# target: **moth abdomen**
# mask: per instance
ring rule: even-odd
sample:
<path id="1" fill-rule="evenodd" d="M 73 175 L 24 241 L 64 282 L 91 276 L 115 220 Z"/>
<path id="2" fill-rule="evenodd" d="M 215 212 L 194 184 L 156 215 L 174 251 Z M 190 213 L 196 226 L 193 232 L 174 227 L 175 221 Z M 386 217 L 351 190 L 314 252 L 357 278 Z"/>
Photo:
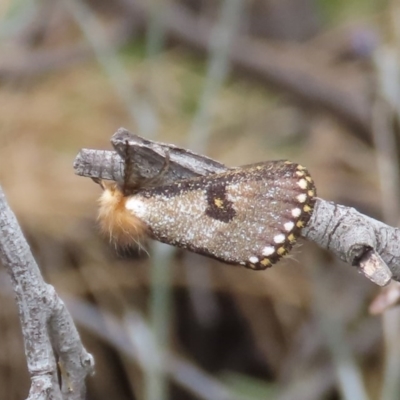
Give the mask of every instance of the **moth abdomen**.
<path id="1" fill-rule="evenodd" d="M 143 222 L 149 235 L 157 240 L 190 250 L 230 264 L 239 264 L 252 269 L 263 269 L 268 268 L 289 252 L 310 218 L 315 200 L 315 188 L 312 180 L 306 169 L 300 165 L 284 161 L 272 161 L 247 166 L 219 174 L 215 174 L 192 179 L 178 181 L 171 184 L 144 189 L 126 198 L 125 205 L 127 211 Z"/>

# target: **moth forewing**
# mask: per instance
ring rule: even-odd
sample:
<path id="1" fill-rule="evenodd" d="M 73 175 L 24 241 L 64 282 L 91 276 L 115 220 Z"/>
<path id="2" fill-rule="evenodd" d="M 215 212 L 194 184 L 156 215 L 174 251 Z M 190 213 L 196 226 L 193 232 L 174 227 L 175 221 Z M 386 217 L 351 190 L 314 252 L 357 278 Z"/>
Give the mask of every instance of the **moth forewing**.
<path id="1" fill-rule="evenodd" d="M 139 189 L 133 195 L 127 196 L 124 200 L 125 211 L 143 223 L 149 236 L 157 240 L 215 258 L 221 261 L 232 264 L 240 264 L 253 269 L 264 269 L 272 265 L 289 252 L 301 232 L 301 228 L 308 222 L 314 205 L 315 189 L 313 182 L 306 169 L 300 165 L 284 161 L 272 161 L 251 165 L 217 174 L 175 182 L 171 184 Z M 126 231 L 132 235 L 137 229 L 127 226 L 117 232 Z"/>

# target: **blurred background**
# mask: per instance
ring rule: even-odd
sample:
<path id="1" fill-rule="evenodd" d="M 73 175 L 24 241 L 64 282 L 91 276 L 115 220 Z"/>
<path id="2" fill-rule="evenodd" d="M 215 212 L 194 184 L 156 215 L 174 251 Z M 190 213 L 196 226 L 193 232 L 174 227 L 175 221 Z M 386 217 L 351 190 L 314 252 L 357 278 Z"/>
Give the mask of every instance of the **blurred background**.
<path id="1" fill-rule="evenodd" d="M 72 163 L 81 147 L 111 149 L 109 138 L 121 126 L 148 138 L 171 143 L 205 154 L 231 166 L 284 157 L 307 166 L 315 180 L 319 197 L 347 205 L 395 226 L 399 224 L 400 6 L 399 0 L 85 0 L 2 0 L 0 4 L 0 182 L 33 250 L 46 281 L 53 284 L 70 309 L 86 347 L 96 358 L 96 375 L 88 379 L 88 399 L 149 400 L 235 400 L 400 399 L 400 316 L 396 307 L 380 316 L 371 316 L 369 306 L 380 290 L 356 271 L 310 243 L 302 242 L 287 258 L 269 270 L 256 272 L 223 264 L 159 244 L 147 243 L 146 250 L 114 248 L 98 231 L 96 216 L 100 188 L 89 180 L 74 175 Z M 0 399 L 21 399 L 27 397 L 29 382 L 17 311 L 7 274 L 0 268 Z"/>

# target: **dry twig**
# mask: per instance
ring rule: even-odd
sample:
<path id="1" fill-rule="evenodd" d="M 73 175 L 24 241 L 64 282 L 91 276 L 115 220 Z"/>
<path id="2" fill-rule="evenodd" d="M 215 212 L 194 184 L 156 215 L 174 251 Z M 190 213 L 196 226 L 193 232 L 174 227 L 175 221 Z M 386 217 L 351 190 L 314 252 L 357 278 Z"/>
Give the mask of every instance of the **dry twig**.
<path id="1" fill-rule="evenodd" d="M 59 297 L 52 286 L 44 282 L 37 264 L 23 235 L 15 216 L 7 204 L 4 194 L 0 186 L 0 262 L 6 268 L 11 280 L 19 310 L 28 368 L 31 378 L 31 386 L 28 400 L 45 400 L 49 399 L 80 400 L 85 397 L 85 377 L 93 371 L 94 361 L 91 355 L 84 348 L 72 319 L 63 302 Z M 61 389 L 58 380 L 55 354 L 57 355 L 61 373 Z"/>

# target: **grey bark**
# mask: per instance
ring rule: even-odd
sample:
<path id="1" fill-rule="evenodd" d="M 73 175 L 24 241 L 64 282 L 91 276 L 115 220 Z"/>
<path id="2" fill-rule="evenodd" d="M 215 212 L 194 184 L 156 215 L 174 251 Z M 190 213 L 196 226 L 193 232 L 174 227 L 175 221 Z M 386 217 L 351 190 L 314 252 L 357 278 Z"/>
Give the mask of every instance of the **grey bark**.
<path id="1" fill-rule="evenodd" d="M 77 400 L 83 399 L 85 395 L 85 377 L 92 371 L 94 364 L 93 358 L 84 348 L 71 317 L 62 301 L 56 293 L 54 288 L 43 280 L 38 266 L 23 235 L 16 218 L 7 203 L 4 193 L 0 186 L 0 262 L 6 269 L 10 277 L 18 307 L 24 342 L 28 368 L 31 378 L 31 385 L 28 400 L 46 400 L 50 399 Z M 55 354 L 58 354 L 62 380 L 61 388 L 58 382 Z"/>
<path id="2" fill-rule="evenodd" d="M 318 198 L 311 219 L 308 224 L 302 231 L 303 237 L 334 253 L 342 260 L 358 268 L 371 281 L 381 286 L 387 285 L 391 279 L 400 281 L 400 230 L 364 215 L 352 208 L 340 205 Z M 121 128 L 113 135 L 111 142 L 116 151 L 104 151 L 89 149 L 82 149 L 77 156 L 74 163 L 75 174 L 96 179 L 109 179 L 122 183 L 124 179 L 124 152 L 128 145 L 130 152 L 129 156 L 135 164 L 140 176 L 147 178 L 156 176 L 165 164 L 165 159 L 170 158 L 169 168 L 162 178 L 162 185 L 181 179 L 188 179 L 198 176 L 223 172 L 230 168 L 211 159 L 172 145 L 146 140 Z"/>

